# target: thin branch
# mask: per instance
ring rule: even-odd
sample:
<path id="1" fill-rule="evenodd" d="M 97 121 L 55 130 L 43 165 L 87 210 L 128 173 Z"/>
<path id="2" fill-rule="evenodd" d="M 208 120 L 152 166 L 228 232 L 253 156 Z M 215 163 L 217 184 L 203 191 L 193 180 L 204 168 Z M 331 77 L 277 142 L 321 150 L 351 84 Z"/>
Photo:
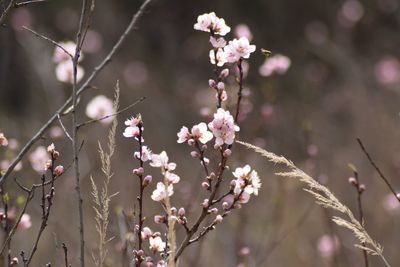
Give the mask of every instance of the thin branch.
<path id="1" fill-rule="evenodd" d="M 131 108 L 137 104 L 141 102 L 147 98 L 145 97 L 141 97 L 141 98 L 133 103 L 122 109 L 112 114 L 104 116 L 98 119 L 94 119 L 86 121 L 77 125 L 77 127 L 78 129 L 83 126 L 85 126 L 89 124 L 98 122 L 106 119 L 112 117 L 116 116 L 125 111 Z"/>
<path id="2" fill-rule="evenodd" d="M 69 59 L 73 59 L 73 55 L 66 50 L 61 44 L 33 30 L 25 26 L 22 26 L 22 28 L 30 32 L 36 36 L 41 38 L 49 42 L 55 46 L 59 48 L 66 54 L 71 58 Z"/>
<path id="3" fill-rule="evenodd" d="M 65 266 L 66 267 L 70 267 L 69 263 L 68 262 L 68 249 L 65 243 L 62 243 L 62 247 L 64 252 Z"/>
<path id="4" fill-rule="evenodd" d="M 370 163 L 375 169 L 379 175 L 383 180 L 386 184 L 390 190 L 399 202 L 400 202 L 400 199 L 397 194 L 395 190 L 388 180 L 375 163 L 367 151 L 362 142 L 360 138 L 357 138 L 357 142 L 358 142 L 362 150 L 367 157 Z"/>
<path id="5" fill-rule="evenodd" d="M 63 123 L 59 114 L 57 114 L 57 117 L 60 124 L 63 130 L 65 135 L 66 135 L 68 139 L 72 141 L 72 138 L 69 134 Z"/>
<path id="6" fill-rule="evenodd" d="M 129 24 L 116 43 L 107 55 L 100 64 L 96 66 L 91 74 L 81 86 L 77 91 L 77 95 L 79 95 L 89 88 L 91 88 L 90 84 L 104 68 L 111 61 L 113 57 L 119 50 L 129 34 L 134 30 L 136 25 L 141 17 L 143 16 L 144 12 L 148 7 L 152 0 L 146 0 L 141 6 L 134 16 Z M 14 169 L 17 164 L 21 161 L 24 156 L 37 141 L 41 138 L 44 133 L 51 125 L 57 118 L 58 114 L 62 114 L 65 109 L 71 105 L 72 101 L 72 97 L 70 97 L 52 116 L 38 131 L 25 145 L 10 165 L 4 174 L 0 179 L 0 186 L 3 184 Z"/>
<path id="7" fill-rule="evenodd" d="M 30 0 L 32 1 L 27 1 L 16 3 L 15 3 L 13 7 L 16 8 L 24 7 L 28 5 L 33 4 L 44 2 L 47 2 L 47 0 Z"/>
<path id="8" fill-rule="evenodd" d="M 8 5 L 3 12 L 0 17 L 0 25 L 3 25 L 4 22 L 12 8 L 13 8 L 16 1 L 17 0 L 10 0 L 9 4 Z"/>

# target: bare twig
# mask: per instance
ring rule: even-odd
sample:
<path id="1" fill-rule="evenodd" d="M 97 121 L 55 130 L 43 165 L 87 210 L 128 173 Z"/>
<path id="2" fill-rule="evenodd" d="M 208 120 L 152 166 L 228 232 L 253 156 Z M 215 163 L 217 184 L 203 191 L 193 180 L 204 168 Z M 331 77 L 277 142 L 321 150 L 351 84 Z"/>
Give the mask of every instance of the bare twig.
<path id="1" fill-rule="evenodd" d="M 73 55 L 66 50 L 61 44 L 33 30 L 25 26 L 22 26 L 22 28 L 32 33 L 36 36 L 41 38 L 49 42 L 55 46 L 59 48 L 66 54 L 71 58 L 69 59 L 73 59 Z"/>
<path id="2" fill-rule="evenodd" d="M 16 1 L 17 0 L 10 0 L 9 4 L 7 6 L 3 12 L 0 17 L 0 25 L 2 25 L 7 17 L 12 8 L 13 8 Z"/>
<path id="3" fill-rule="evenodd" d="M 116 43 L 107 55 L 100 64 L 95 67 L 93 71 L 90 75 L 80 87 L 75 94 L 80 95 L 86 90 L 91 87 L 90 84 L 104 68 L 111 61 L 113 57 L 119 50 L 129 34 L 134 30 L 136 25 L 141 17 L 143 16 L 144 12 L 148 7 L 152 0 L 146 0 L 141 6 L 134 16 L 129 24 Z M 14 169 L 17 164 L 21 161 L 24 156 L 37 141 L 41 138 L 44 133 L 51 125 L 57 118 L 58 114 L 62 114 L 66 108 L 70 106 L 72 102 L 72 97 L 70 97 L 52 116 L 38 131 L 25 145 L 10 165 L 4 174 L 0 179 L 0 185 L 2 185 Z"/>
<path id="4" fill-rule="evenodd" d="M 66 135 L 68 139 L 72 141 L 72 138 L 69 134 L 63 123 L 59 114 L 57 114 L 57 117 L 60 124 L 63 130 L 65 135 Z"/>
<path id="5" fill-rule="evenodd" d="M 65 243 L 62 243 L 62 247 L 64 252 L 65 266 L 66 267 L 70 267 L 69 263 L 68 262 L 68 249 Z"/>
<path id="6" fill-rule="evenodd" d="M 32 1 L 27 1 L 16 3 L 14 4 L 14 8 L 18 8 L 27 6 L 27 5 L 39 3 L 43 2 L 47 2 L 47 0 L 30 0 Z"/>
<path id="7" fill-rule="evenodd" d="M 98 122 L 102 120 L 104 120 L 108 118 L 116 116 L 125 111 L 131 108 L 137 104 L 143 101 L 147 97 L 141 97 L 141 98 L 133 103 L 122 109 L 112 114 L 104 116 L 98 119 L 94 119 L 86 121 L 77 125 L 77 128 L 79 128 L 83 126 L 85 126 L 89 124 Z"/>
<path id="8" fill-rule="evenodd" d="M 360 138 L 357 138 L 357 142 L 358 142 L 362 150 L 367 157 L 370 163 L 374 168 L 386 184 L 390 190 L 399 202 L 400 202 L 400 199 L 397 194 L 395 190 L 388 180 L 375 163 L 367 151 Z"/>
<path id="9" fill-rule="evenodd" d="M 242 63 L 242 59 L 239 59 L 238 63 L 237 61 L 237 65 L 239 72 L 239 77 L 238 81 L 239 89 L 237 94 L 238 98 L 237 97 L 236 112 L 234 119 L 235 123 L 237 123 L 239 117 L 240 109 L 240 105 L 242 97 L 243 85 L 243 72 Z"/>

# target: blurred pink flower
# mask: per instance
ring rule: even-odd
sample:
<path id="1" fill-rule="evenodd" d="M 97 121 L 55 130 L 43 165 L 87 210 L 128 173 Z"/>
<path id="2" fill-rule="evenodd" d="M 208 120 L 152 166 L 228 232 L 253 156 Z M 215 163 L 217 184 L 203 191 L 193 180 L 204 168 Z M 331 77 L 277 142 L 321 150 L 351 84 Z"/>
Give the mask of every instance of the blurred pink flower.
<path id="1" fill-rule="evenodd" d="M 210 42 L 214 48 L 223 48 L 226 44 L 226 42 L 224 38 L 222 37 L 216 38 L 212 36 L 210 36 Z"/>
<path id="2" fill-rule="evenodd" d="M 383 199 L 382 204 L 383 208 L 389 213 L 395 211 L 400 210 L 400 204 L 398 199 L 392 194 L 389 194 Z"/>
<path id="3" fill-rule="evenodd" d="M 245 37 L 241 37 L 240 39 L 236 39 L 236 38 L 231 41 L 229 41 L 228 45 L 224 47 L 224 51 L 226 58 L 227 62 L 232 63 L 238 62 L 241 58 L 245 58 L 245 59 L 249 58 L 251 53 L 255 52 L 256 46 L 254 45 L 250 45 L 249 40 Z"/>
<path id="4" fill-rule="evenodd" d="M 306 25 L 305 30 L 305 35 L 308 41 L 313 44 L 316 45 L 321 45 L 325 43 L 327 41 L 328 37 L 328 30 L 327 26 L 323 23 L 319 21 L 314 21 Z"/>
<path id="5" fill-rule="evenodd" d="M 86 109 L 86 114 L 89 118 L 94 119 L 99 119 L 104 117 L 115 113 L 112 100 L 103 95 L 99 95 L 95 97 L 87 104 Z M 105 119 L 99 121 L 104 124 L 108 124 L 112 122 L 114 118 L 115 117 L 111 116 Z"/>
<path id="6" fill-rule="evenodd" d="M 265 76 L 269 76 L 275 73 L 279 74 L 283 74 L 288 70 L 291 65 L 291 60 L 287 57 L 283 55 L 279 54 L 276 55 L 268 58 L 267 58 L 264 63 L 260 66 L 259 71 L 260 75 Z"/>
<path id="7" fill-rule="evenodd" d="M 347 28 L 351 28 L 352 27 L 363 17 L 364 13 L 364 8 L 361 3 L 357 0 L 346 0 L 343 4 L 338 15 L 338 19 L 340 24 L 345 27 Z"/>
<path id="8" fill-rule="evenodd" d="M 234 31 L 237 38 L 246 37 L 250 42 L 253 38 L 253 35 L 249 28 L 246 24 L 240 24 L 236 26 Z"/>
<path id="9" fill-rule="evenodd" d="M 317 248 L 320 254 L 323 258 L 330 258 L 336 253 L 337 253 L 340 247 L 340 244 L 338 238 L 335 236 L 328 235 L 324 235 L 320 237 L 318 241 Z"/>
<path id="10" fill-rule="evenodd" d="M 73 84 L 73 65 L 72 61 L 68 60 L 70 61 L 64 61 L 56 65 L 56 74 L 57 80 L 61 81 L 61 82 Z M 77 66 L 77 83 L 83 78 L 84 74 L 84 70 L 81 66 Z"/>
<path id="11" fill-rule="evenodd" d="M 152 200 L 159 202 L 163 202 L 167 196 L 167 192 L 169 197 L 170 196 L 173 195 L 174 191 L 173 190 L 173 185 L 171 184 L 166 188 L 165 184 L 161 182 L 157 182 L 157 187 L 153 192 L 151 196 Z"/>
<path id="12" fill-rule="evenodd" d="M 218 18 L 214 12 L 210 12 L 212 13 L 206 13 L 198 16 L 197 21 L 198 22 L 194 25 L 194 29 L 196 30 L 208 32 L 212 31 L 215 35 L 216 34 L 223 36 L 227 34 L 231 30 L 230 27 L 225 24 L 225 20 L 222 18 Z"/>
<path id="13" fill-rule="evenodd" d="M 62 128 L 62 127 L 59 126 L 55 126 L 51 128 L 49 132 L 51 138 L 59 138 L 63 136 L 64 132 Z"/>
<path id="14" fill-rule="evenodd" d="M 143 62 L 139 61 L 132 61 L 127 64 L 123 71 L 123 76 L 126 83 L 130 86 L 139 86 L 144 84 L 148 79 L 148 71 L 146 66 Z"/>
<path id="15" fill-rule="evenodd" d="M 24 230 L 29 229 L 32 225 L 31 219 L 30 215 L 26 214 L 23 214 L 21 218 L 20 223 L 18 225 L 18 229 L 20 230 Z"/>
<path id="16" fill-rule="evenodd" d="M 10 23 L 14 30 L 20 31 L 18 30 L 23 30 L 22 26 L 25 26 L 29 28 L 32 28 L 33 20 L 33 18 L 30 12 L 26 7 L 21 7 L 23 8 L 18 8 L 13 11 L 10 19 Z"/>
<path id="17" fill-rule="evenodd" d="M 29 157 L 28 157 L 33 169 L 37 172 L 42 174 L 45 169 L 46 164 L 50 159 L 49 155 L 45 147 L 43 146 L 39 146 L 31 153 L 30 153 Z"/>
<path id="18" fill-rule="evenodd" d="M 234 120 L 232 116 L 229 111 L 225 111 L 225 110 L 221 108 L 220 107 L 214 115 L 214 119 L 208 125 L 209 128 L 212 132 L 216 139 L 215 144 L 219 146 L 223 145 L 224 143 L 229 145 L 233 143 L 235 136 L 235 132 L 240 130 L 238 126 L 234 124 Z"/>
<path id="19" fill-rule="evenodd" d="M 400 81 L 400 64 L 399 60 L 392 56 L 383 56 L 385 57 L 381 58 L 375 66 L 374 72 L 376 77 L 377 81 L 383 85 L 387 86 L 391 86 L 399 83 Z"/>
<path id="20" fill-rule="evenodd" d="M 3 170 L 7 170 L 11 164 L 12 163 L 8 160 L 2 160 L 0 163 L 0 171 Z M 14 171 L 20 171 L 22 168 L 22 162 L 18 162 L 16 166 L 14 167 Z"/>
<path id="21" fill-rule="evenodd" d="M 92 30 L 88 30 L 85 37 L 85 42 L 83 43 L 82 50 L 83 51 L 86 53 L 95 53 L 99 51 L 102 47 L 103 43 L 103 39 L 101 35 L 97 32 Z"/>
<path id="22" fill-rule="evenodd" d="M 8 140 L 4 135 L 3 133 L 0 133 L 0 146 L 7 146 L 8 144 Z"/>

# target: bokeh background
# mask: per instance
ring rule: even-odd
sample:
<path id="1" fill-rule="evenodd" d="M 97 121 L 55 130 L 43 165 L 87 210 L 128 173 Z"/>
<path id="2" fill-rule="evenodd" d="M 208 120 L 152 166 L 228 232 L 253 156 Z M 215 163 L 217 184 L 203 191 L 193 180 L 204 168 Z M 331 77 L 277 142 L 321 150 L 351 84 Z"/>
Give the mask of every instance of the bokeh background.
<path id="1" fill-rule="evenodd" d="M 214 11 L 232 27 L 228 40 L 235 36 L 234 27 L 244 23 L 251 31 L 257 50 L 248 60 L 249 68 L 245 82 L 246 94 L 239 138 L 287 157 L 328 187 L 357 214 L 356 192 L 347 179 L 353 175 L 347 163 L 354 163 L 367 190 L 363 195 L 365 225 L 370 234 L 385 247 L 384 253 L 393 267 L 400 264 L 399 245 L 400 207 L 369 163 L 356 142 L 359 136 L 377 163 L 396 188 L 400 187 L 399 174 L 400 168 L 399 115 L 400 66 L 399 57 L 400 3 L 396 0 L 292 1 L 288 0 L 218 1 L 167 1 L 155 0 L 125 44 L 111 62 L 92 84 L 94 88 L 85 92 L 80 102 L 79 121 L 88 121 L 85 111 L 87 103 L 98 94 L 113 98 L 115 83 L 120 80 L 122 108 L 145 96 L 146 100 L 118 116 L 117 148 L 113 163 L 114 175 L 110 191 L 120 193 L 113 199 L 109 234 L 116 237 L 109 244 L 108 266 L 122 266 L 121 236 L 124 232 L 121 211 L 132 212 L 137 194 L 137 181 L 130 171 L 138 164 L 133 158 L 137 143 L 122 136 L 124 119 L 140 112 L 144 120 L 146 144 L 156 153 L 166 150 L 171 160 L 178 163 L 177 172 L 182 178 L 172 199 L 173 205 L 186 208 L 190 222 L 197 218 L 202 200 L 206 195 L 200 185 L 203 180 L 202 168 L 198 162 L 190 157 L 190 147 L 176 144 L 176 134 L 184 124 L 189 127 L 202 121 L 208 122 L 215 107 L 214 93 L 208 86 L 208 79 L 214 76 L 208 56 L 210 46 L 207 33 L 192 30 L 198 14 Z M 240 210 L 236 211 L 202 241 L 186 250 L 181 261 L 182 266 L 328 266 L 363 266 L 362 253 L 352 245 L 357 241 L 351 233 L 334 225 L 330 219 L 333 214 L 317 206 L 297 181 L 273 176 L 276 167 L 253 153 L 235 144 L 229 165 L 232 169 L 249 164 L 259 172 L 263 184 L 261 192 Z M 1 169 L 5 169 L 11 159 L 71 93 L 71 85 L 57 81 L 53 59 L 54 46 L 22 29 L 22 24 L 57 41 L 74 40 L 79 20 L 80 2 L 59 0 L 32 5 L 14 10 L 0 31 L 0 129 L 14 145 L 0 148 Z M 48 262 L 61 267 L 63 258 L 62 241 L 69 247 L 72 267 L 78 265 L 78 216 L 74 177 L 69 170 L 57 183 L 54 208 L 33 265 L 42 267 Z M 80 64 L 85 71 L 84 80 L 113 46 L 142 1 L 98 1 L 84 48 L 84 58 Z M 82 128 L 79 134 L 84 145 L 80 155 L 85 215 L 87 266 L 94 266 L 90 255 L 97 246 L 89 176 L 93 176 L 98 185 L 102 183 L 97 142 L 105 144 L 109 124 L 98 123 Z M 31 229 L 18 232 L 13 241 L 13 252 L 17 257 L 21 250 L 29 252 L 40 223 L 41 209 L 37 200 L 28 207 L 32 222 Z M 272 55 L 283 54 L 290 59 L 291 65 L 285 73 L 262 76 L 259 71 L 266 59 L 259 48 L 271 49 Z M 71 144 L 60 131 L 59 124 L 55 125 L 36 146 L 46 146 L 53 142 L 61 153 L 61 161 L 67 166 L 71 160 Z M 32 169 L 28 155 L 22 162 L 22 169 L 12 174 L 26 185 L 40 181 L 40 175 Z M 148 225 L 153 229 L 162 229 L 153 223 L 153 216 L 161 212 L 162 208 L 149 198 L 154 182 L 146 194 L 146 215 Z M 18 211 L 17 197 L 23 195 L 11 178 L 5 185 Z M 230 79 L 227 90 L 231 96 L 228 106 L 232 109 L 237 88 L 235 80 Z M 162 179 L 157 170 L 147 166 L 146 172 L 153 174 L 155 181 Z M 371 266 L 384 266 L 379 258 L 370 256 Z M 66 128 L 71 125 L 71 117 L 63 117 Z M 178 240 L 182 239 L 183 229 L 178 229 Z M 228 171 L 225 176 L 228 182 L 232 177 Z"/>

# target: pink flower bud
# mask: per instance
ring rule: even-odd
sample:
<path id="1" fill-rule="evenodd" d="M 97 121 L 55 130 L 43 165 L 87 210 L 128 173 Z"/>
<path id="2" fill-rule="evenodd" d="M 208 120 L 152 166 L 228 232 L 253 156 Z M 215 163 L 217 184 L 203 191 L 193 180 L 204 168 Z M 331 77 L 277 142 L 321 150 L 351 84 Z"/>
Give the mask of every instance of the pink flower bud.
<path id="1" fill-rule="evenodd" d="M 178 215 L 181 217 L 185 216 L 185 210 L 182 206 L 178 211 Z"/>
<path id="2" fill-rule="evenodd" d="M 400 200 L 400 193 L 397 193 L 396 196 L 397 199 Z"/>
<path id="3" fill-rule="evenodd" d="M 210 187 L 209 183 L 205 182 L 201 182 L 203 183 L 201 184 L 204 189 L 208 190 Z"/>
<path id="4" fill-rule="evenodd" d="M 225 79 L 229 74 L 229 69 L 226 68 L 222 70 L 219 77 L 221 78 L 219 79 Z"/>
<path id="5" fill-rule="evenodd" d="M 209 176 L 206 178 L 209 180 L 211 180 L 215 179 L 216 176 L 214 172 L 211 172 Z"/>
<path id="6" fill-rule="evenodd" d="M 214 221 L 215 224 L 220 224 L 222 222 L 223 218 L 221 215 L 217 215 Z"/>
<path id="7" fill-rule="evenodd" d="M 225 90 L 225 84 L 222 82 L 218 82 L 217 87 L 218 90 L 221 91 Z"/>
<path id="8" fill-rule="evenodd" d="M 217 85 L 216 84 L 215 80 L 211 79 L 209 81 L 209 85 L 212 89 L 213 88 Z"/>
<path id="9" fill-rule="evenodd" d="M 53 172 L 53 175 L 56 176 L 60 176 L 64 171 L 64 167 L 61 165 L 57 165 L 59 166 L 56 166 Z"/>
<path id="10" fill-rule="evenodd" d="M 55 146 L 53 143 L 47 147 L 47 152 L 51 154 L 53 154 L 53 153 L 55 150 Z"/>
<path id="11" fill-rule="evenodd" d="M 138 175 L 138 176 L 143 175 L 144 171 L 145 170 L 141 167 L 138 168 L 133 170 L 133 174 Z"/>
<path id="12" fill-rule="evenodd" d="M 221 150 L 221 146 L 217 144 L 215 144 L 214 147 L 215 150 Z"/>
<path id="13" fill-rule="evenodd" d="M 166 218 L 164 216 L 160 215 L 155 215 L 154 218 L 154 222 L 157 224 L 161 224 L 165 222 Z"/>
<path id="14" fill-rule="evenodd" d="M 352 185 L 354 186 L 357 185 L 357 181 L 356 178 L 352 177 L 349 177 L 348 182 Z"/>
<path id="15" fill-rule="evenodd" d="M 228 202 L 223 202 L 222 205 L 223 209 L 226 210 L 230 207 L 229 206 Z"/>
<path id="16" fill-rule="evenodd" d="M 189 138 L 188 143 L 190 146 L 194 146 L 195 144 L 195 140 L 194 139 L 190 139 Z"/>
<path id="17" fill-rule="evenodd" d="M 152 232 L 150 228 L 148 227 L 144 227 L 141 233 L 141 236 L 142 240 L 147 240 L 152 236 Z"/>
<path id="18" fill-rule="evenodd" d="M 149 185 L 152 181 L 152 176 L 151 175 L 147 175 L 143 180 L 143 186 L 145 186 Z"/>
<path id="19" fill-rule="evenodd" d="M 231 180 L 230 184 L 230 188 L 233 189 L 236 187 L 236 181 L 235 180 Z"/>
<path id="20" fill-rule="evenodd" d="M 144 251 L 142 250 L 138 250 L 136 253 L 137 256 L 139 257 L 143 257 L 144 255 Z"/>
<path id="21" fill-rule="evenodd" d="M 191 153 L 190 153 L 193 158 L 197 158 L 201 155 L 196 151 L 191 151 Z"/>
<path id="22" fill-rule="evenodd" d="M 209 206 L 209 200 L 208 199 L 204 199 L 202 204 L 203 208 L 208 208 Z"/>
<path id="23" fill-rule="evenodd" d="M 365 184 L 361 184 L 359 187 L 359 191 L 362 192 L 363 192 L 367 189 L 366 188 Z"/>
<path id="24" fill-rule="evenodd" d="M 176 207 L 172 207 L 171 210 L 171 212 L 174 216 L 177 212 L 177 211 Z"/>
<path id="25" fill-rule="evenodd" d="M 59 158 L 59 152 L 57 151 L 55 151 L 51 154 L 53 155 L 53 159 L 55 160 Z"/>
<path id="26" fill-rule="evenodd" d="M 201 151 L 205 152 L 203 151 L 205 151 L 209 148 L 208 147 L 205 143 L 203 146 L 202 144 Z"/>
<path id="27" fill-rule="evenodd" d="M 216 208 L 212 208 L 212 210 L 211 208 L 209 212 L 213 214 L 217 214 L 218 213 L 218 209 Z"/>
<path id="28" fill-rule="evenodd" d="M 241 204 L 237 203 L 234 205 L 234 206 L 235 209 L 239 209 L 243 206 Z"/>
<path id="29" fill-rule="evenodd" d="M 232 151 L 230 149 L 226 149 L 223 153 L 224 158 L 225 157 L 229 157 L 231 155 Z"/>

